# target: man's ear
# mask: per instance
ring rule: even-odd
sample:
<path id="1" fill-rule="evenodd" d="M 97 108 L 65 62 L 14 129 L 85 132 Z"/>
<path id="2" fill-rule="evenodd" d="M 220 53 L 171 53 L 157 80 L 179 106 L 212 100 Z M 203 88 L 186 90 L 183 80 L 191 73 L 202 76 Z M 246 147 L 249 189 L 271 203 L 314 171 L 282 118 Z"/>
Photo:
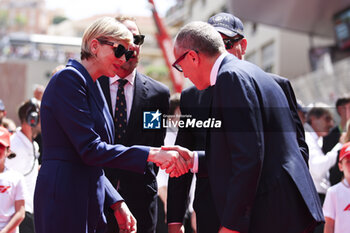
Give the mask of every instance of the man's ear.
<path id="1" fill-rule="evenodd" d="M 199 63 L 199 57 L 197 52 L 193 50 L 191 50 L 187 55 L 189 59 L 191 59 L 192 62 L 196 65 L 200 64 Z"/>
<path id="2" fill-rule="evenodd" d="M 242 55 L 245 55 L 247 46 L 247 42 L 246 38 L 243 38 L 240 42 L 242 50 Z"/>

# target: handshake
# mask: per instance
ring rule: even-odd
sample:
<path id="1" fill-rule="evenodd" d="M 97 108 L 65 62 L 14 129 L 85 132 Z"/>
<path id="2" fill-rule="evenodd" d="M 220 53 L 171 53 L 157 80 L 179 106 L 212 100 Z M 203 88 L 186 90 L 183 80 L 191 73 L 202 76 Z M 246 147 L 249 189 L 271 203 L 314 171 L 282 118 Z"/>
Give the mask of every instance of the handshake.
<path id="1" fill-rule="evenodd" d="M 153 162 L 162 169 L 164 169 L 168 173 L 170 177 L 178 177 L 188 172 L 193 166 L 194 156 L 194 152 L 191 151 L 183 147 L 177 146 L 164 146 L 160 148 L 151 148 L 149 154 L 148 161 Z"/>

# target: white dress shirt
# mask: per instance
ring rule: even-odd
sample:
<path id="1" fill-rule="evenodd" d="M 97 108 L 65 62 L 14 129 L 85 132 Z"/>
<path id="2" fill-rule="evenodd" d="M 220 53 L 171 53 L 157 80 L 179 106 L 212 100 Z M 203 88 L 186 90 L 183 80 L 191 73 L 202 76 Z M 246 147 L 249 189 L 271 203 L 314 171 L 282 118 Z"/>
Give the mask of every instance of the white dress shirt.
<path id="1" fill-rule="evenodd" d="M 325 155 L 322 150 L 322 145 L 323 141 L 308 123 L 304 123 L 305 135 L 305 140 L 308 146 L 309 150 L 309 167 L 310 173 L 314 182 L 317 192 L 322 194 L 326 194 L 327 190 L 330 186 L 329 175 L 329 169 L 337 162 L 337 158 L 338 152 L 341 148 L 342 144 L 340 143 L 336 144 L 331 151 L 330 151 Z"/>
<path id="2" fill-rule="evenodd" d="M 213 66 L 211 70 L 210 77 L 210 86 L 214 86 L 216 83 L 218 72 L 220 66 L 224 58 L 230 53 L 227 52 L 222 53 L 219 57 L 218 57 Z"/>
<path id="3" fill-rule="evenodd" d="M 128 81 L 124 87 L 124 91 L 126 103 L 127 111 L 127 121 L 129 121 L 130 114 L 132 106 L 133 99 L 134 93 L 134 89 L 135 85 L 134 85 L 136 74 L 136 70 L 133 71 L 133 72 L 123 79 L 129 80 Z M 116 102 L 117 93 L 119 84 L 117 80 L 121 79 L 117 75 L 114 77 L 112 77 L 108 80 L 110 80 L 110 91 L 112 108 L 113 114 L 113 118 L 115 114 Z"/>

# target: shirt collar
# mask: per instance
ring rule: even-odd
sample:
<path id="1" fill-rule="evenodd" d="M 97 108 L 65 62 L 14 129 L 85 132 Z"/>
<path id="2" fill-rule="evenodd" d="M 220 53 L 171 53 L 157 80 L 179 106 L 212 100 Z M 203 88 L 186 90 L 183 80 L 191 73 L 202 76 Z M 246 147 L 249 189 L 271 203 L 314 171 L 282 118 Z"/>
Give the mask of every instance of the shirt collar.
<path id="1" fill-rule="evenodd" d="M 21 131 L 22 129 L 23 128 L 19 127 L 16 129 L 16 133 L 17 135 L 22 141 L 24 143 L 27 145 L 33 146 L 32 145 L 32 143 L 30 139 L 28 139 L 28 137 Z M 12 138 L 14 135 L 11 136 L 11 137 Z"/>
<path id="2" fill-rule="evenodd" d="M 220 66 L 223 60 L 226 56 L 227 54 L 228 56 L 228 52 L 225 52 L 221 54 L 216 60 L 211 70 L 210 77 L 210 86 L 214 86 L 216 83 L 218 72 Z"/>
<path id="3" fill-rule="evenodd" d="M 133 87 L 135 79 L 136 75 L 136 69 L 133 69 L 135 70 L 123 79 L 129 80 L 128 81 Z M 117 75 L 113 77 L 110 77 L 110 85 L 113 85 L 117 80 L 122 79 Z"/>

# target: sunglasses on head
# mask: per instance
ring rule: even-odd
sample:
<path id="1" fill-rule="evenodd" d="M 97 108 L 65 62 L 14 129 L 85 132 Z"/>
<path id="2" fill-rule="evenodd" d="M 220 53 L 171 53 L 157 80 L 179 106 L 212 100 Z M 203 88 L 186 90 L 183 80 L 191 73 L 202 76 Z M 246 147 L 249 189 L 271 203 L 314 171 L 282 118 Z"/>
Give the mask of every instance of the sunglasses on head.
<path id="1" fill-rule="evenodd" d="M 243 39 L 245 37 L 240 37 L 242 36 L 234 38 L 229 38 L 223 39 L 224 45 L 225 43 L 225 48 L 228 49 L 232 49 L 235 43 L 236 43 Z"/>
<path id="2" fill-rule="evenodd" d="M 142 45 L 144 42 L 145 35 L 140 35 L 142 34 L 138 35 L 135 35 L 133 36 L 134 40 L 134 44 L 137 45 Z"/>
<path id="3" fill-rule="evenodd" d="M 125 55 L 126 62 L 127 61 L 134 55 L 134 51 L 130 50 L 127 50 L 122 44 L 118 44 L 117 48 L 116 46 L 114 45 L 118 43 L 115 43 L 99 38 L 97 38 L 100 44 L 104 44 L 109 45 L 113 47 L 114 54 L 116 58 L 119 58 Z"/>

